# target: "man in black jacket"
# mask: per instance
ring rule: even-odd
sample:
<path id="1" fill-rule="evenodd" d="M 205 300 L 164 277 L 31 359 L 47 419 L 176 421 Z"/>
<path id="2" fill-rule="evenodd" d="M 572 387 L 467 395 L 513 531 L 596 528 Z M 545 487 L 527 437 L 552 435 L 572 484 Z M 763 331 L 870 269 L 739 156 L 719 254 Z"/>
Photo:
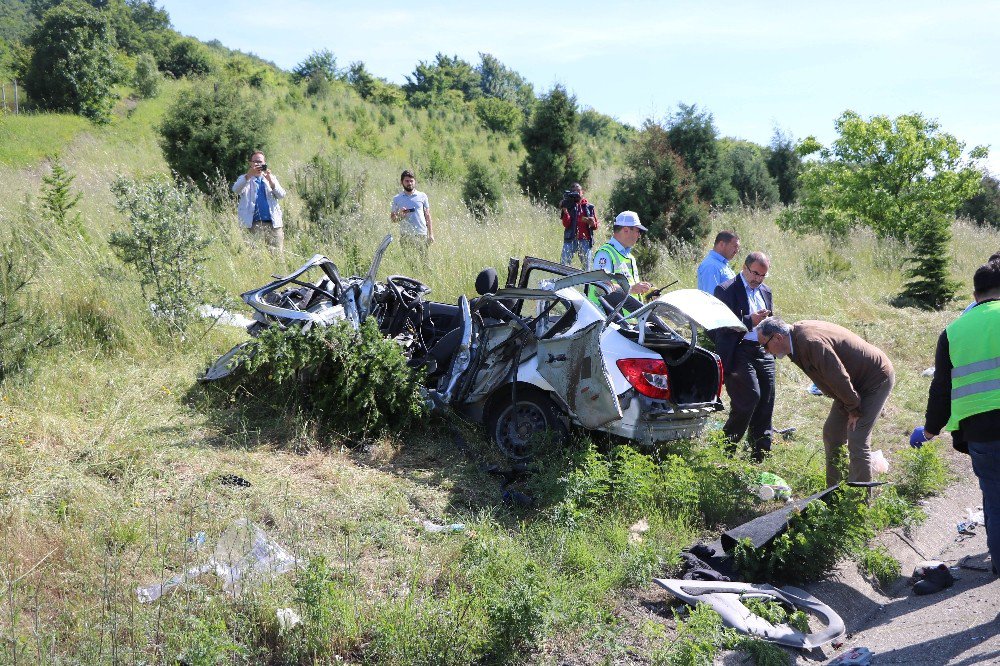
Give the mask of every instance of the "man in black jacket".
<path id="1" fill-rule="evenodd" d="M 718 353 L 723 365 L 725 386 L 730 399 L 730 415 L 722 431 L 733 447 L 747 433 L 753 459 L 759 462 L 770 449 L 772 440 L 772 420 L 775 390 L 775 358 L 763 349 L 753 328 L 771 314 L 773 305 L 771 290 L 763 284 L 770 267 L 768 256 L 761 252 L 752 252 L 747 256 L 740 274 L 716 287 L 714 293 L 743 323 L 749 332 L 743 334 L 727 330 L 719 331 L 715 338 Z"/>
<path id="2" fill-rule="evenodd" d="M 924 429 L 925 438 L 930 439 L 946 429 L 952 432 L 953 446 L 960 451 L 969 454 L 982 491 L 987 540 L 995 575 L 1000 567 L 1000 261 L 994 260 L 980 267 L 974 275 L 974 293 L 976 305 L 953 322 L 939 336 L 936 352 L 934 376 L 929 391 Z"/>

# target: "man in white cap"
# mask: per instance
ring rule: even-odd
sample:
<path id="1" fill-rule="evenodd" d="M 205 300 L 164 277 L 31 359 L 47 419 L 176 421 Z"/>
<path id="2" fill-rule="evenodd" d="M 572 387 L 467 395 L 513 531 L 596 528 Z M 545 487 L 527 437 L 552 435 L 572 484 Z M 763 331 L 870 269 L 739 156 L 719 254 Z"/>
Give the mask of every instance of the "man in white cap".
<path id="1" fill-rule="evenodd" d="M 611 238 L 594 253 L 592 269 L 621 274 L 625 276 L 630 286 L 629 294 L 642 295 L 653 289 L 651 283 L 639 280 L 639 274 L 635 259 L 631 254 L 631 249 L 647 229 L 641 224 L 637 213 L 630 211 L 622 211 L 615 219 Z M 592 289 L 592 300 L 596 300 L 596 295 Z"/>

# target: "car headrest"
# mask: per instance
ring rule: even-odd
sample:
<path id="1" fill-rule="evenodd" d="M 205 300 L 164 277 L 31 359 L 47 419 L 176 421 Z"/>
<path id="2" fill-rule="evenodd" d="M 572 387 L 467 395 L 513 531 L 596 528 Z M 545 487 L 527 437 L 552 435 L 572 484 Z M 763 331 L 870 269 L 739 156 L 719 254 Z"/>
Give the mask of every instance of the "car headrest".
<path id="1" fill-rule="evenodd" d="M 478 294 L 482 295 L 494 293 L 498 290 L 498 278 L 496 270 L 492 266 L 482 270 L 478 275 L 475 282 L 475 288 Z"/>

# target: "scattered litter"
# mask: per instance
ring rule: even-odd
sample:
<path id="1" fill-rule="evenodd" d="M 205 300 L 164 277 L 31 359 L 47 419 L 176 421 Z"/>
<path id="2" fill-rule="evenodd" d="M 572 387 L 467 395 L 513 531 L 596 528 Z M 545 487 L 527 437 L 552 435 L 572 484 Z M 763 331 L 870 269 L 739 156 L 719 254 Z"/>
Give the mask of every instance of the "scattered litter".
<path id="1" fill-rule="evenodd" d="M 220 482 L 224 485 L 246 488 L 252 486 L 251 482 L 235 474 L 223 474 L 218 477 Z"/>
<path id="2" fill-rule="evenodd" d="M 956 527 L 959 535 L 963 535 L 972 536 L 976 535 L 976 531 L 977 523 L 973 522 L 963 521 L 958 523 Z"/>
<path id="3" fill-rule="evenodd" d="M 870 462 L 871 470 L 873 475 L 880 474 L 886 474 L 889 470 L 889 464 L 882 450 L 876 450 L 871 452 L 870 457 Z"/>
<path id="4" fill-rule="evenodd" d="M 866 647 L 856 647 L 842 654 L 833 660 L 829 662 L 828 666 L 869 666 L 872 662 L 874 655 L 870 649 Z"/>
<path id="5" fill-rule="evenodd" d="M 983 507 L 969 507 L 967 510 L 967 521 L 985 525 L 985 520 Z"/>
<path id="6" fill-rule="evenodd" d="M 795 438 L 796 427 L 788 427 L 780 429 L 772 429 L 772 435 L 779 435 L 785 440 L 790 440 Z"/>
<path id="7" fill-rule="evenodd" d="M 161 583 L 137 588 L 136 593 L 140 603 L 150 603 L 177 586 L 191 582 L 203 574 L 213 571 L 222 580 L 224 591 L 232 596 L 239 596 L 242 592 L 244 583 L 254 579 L 286 573 L 298 565 L 297 559 L 254 524 L 244 519 L 236 521 L 222 534 L 211 557 L 206 562 L 193 566 Z"/>
<path id="8" fill-rule="evenodd" d="M 456 523 L 448 525 L 441 525 L 428 520 L 423 520 L 422 525 L 425 531 L 432 533 L 461 532 L 466 529 L 464 524 L 460 523 Z"/>
<path id="9" fill-rule="evenodd" d="M 966 555 L 957 562 L 956 567 L 966 569 L 977 571 L 989 572 L 993 572 L 992 564 L 984 561 L 977 562 L 973 561 L 977 558 L 982 558 L 982 555 Z"/>
<path id="10" fill-rule="evenodd" d="M 649 525 L 647 520 L 644 518 L 636 522 L 636 523 L 629 527 L 629 542 L 637 544 L 642 543 L 642 535 L 649 530 Z"/>
<path id="11" fill-rule="evenodd" d="M 295 610 L 291 608 L 280 608 L 276 610 L 277 621 L 281 632 L 283 633 L 288 631 L 301 622 L 301 618 Z"/>
<path id="12" fill-rule="evenodd" d="M 758 480 L 759 487 L 757 489 L 756 493 L 759 498 L 766 501 L 776 499 L 788 502 L 792 501 L 792 492 L 788 483 L 782 478 L 771 472 L 762 472 Z"/>
<path id="13" fill-rule="evenodd" d="M 921 376 L 928 377 L 932 377 L 934 374 L 935 370 L 935 366 L 932 366 L 925 369 L 925 370 L 921 372 Z"/>
<path id="14" fill-rule="evenodd" d="M 954 583 L 954 579 L 948 567 L 945 563 L 937 561 L 921 562 L 914 570 L 913 577 L 916 581 L 913 586 L 914 594 L 921 595 L 936 593 L 951 587 Z"/>
<path id="15" fill-rule="evenodd" d="M 245 329 L 254 323 L 254 320 L 240 314 L 231 312 L 219 307 L 202 304 L 197 310 L 199 315 L 204 318 L 216 319 L 218 323 L 231 326 Z"/>
<path id="16" fill-rule="evenodd" d="M 808 387 L 807 392 L 815 396 L 824 396 L 823 392 L 818 388 L 818 386 L 814 383 Z"/>

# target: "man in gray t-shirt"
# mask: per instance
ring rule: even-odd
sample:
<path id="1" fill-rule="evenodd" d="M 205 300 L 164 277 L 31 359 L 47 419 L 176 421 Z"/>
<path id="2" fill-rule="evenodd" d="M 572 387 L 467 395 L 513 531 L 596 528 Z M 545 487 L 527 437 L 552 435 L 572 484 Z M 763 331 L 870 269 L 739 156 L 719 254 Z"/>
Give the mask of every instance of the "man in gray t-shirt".
<path id="1" fill-rule="evenodd" d="M 403 170 L 400 180 L 403 190 L 393 198 L 390 217 L 392 221 L 400 223 L 401 240 L 422 242 L 425 246 L 434 241 L 432 222 L 429 206 L 429 201 L 426 194 L 415 189 L 415 177 L 410 170 Z"/>

